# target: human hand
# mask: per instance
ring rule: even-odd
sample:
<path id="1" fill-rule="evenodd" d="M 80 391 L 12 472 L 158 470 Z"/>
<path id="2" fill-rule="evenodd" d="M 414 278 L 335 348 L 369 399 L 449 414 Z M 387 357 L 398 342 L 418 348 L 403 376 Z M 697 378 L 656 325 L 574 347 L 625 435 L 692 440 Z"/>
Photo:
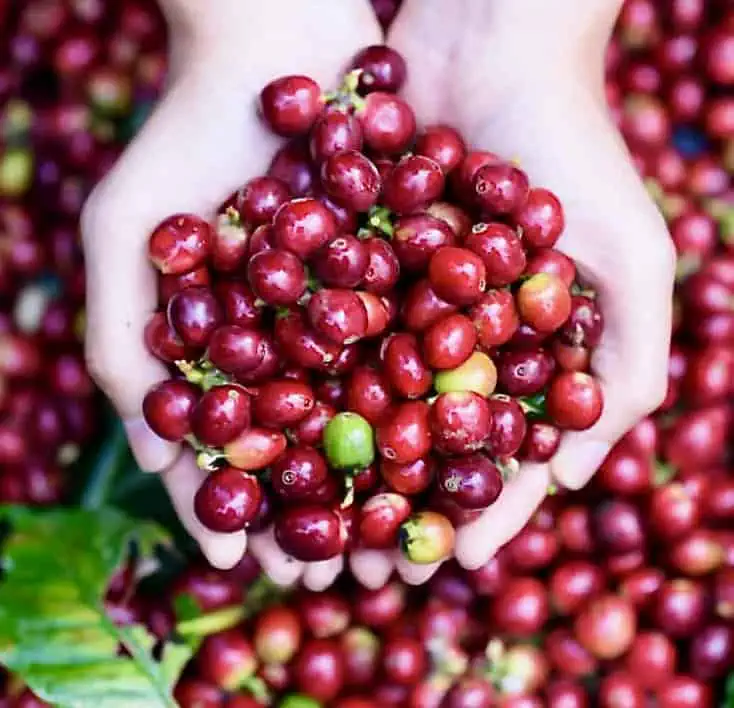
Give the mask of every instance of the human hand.
<path id="1" fill-rule="evenodd" d="M 208 530 L 195 518 L 192 501 L 205 473 L 197 468 L 192 454 L 155 436 L 143 420 L 141 405 L 148 388 L 168 377 L 165 368 L 147 352 L 143 342 L 143 328 L 157 306 L 156 275 L 147 258 L 148 235 L 168 215 L 185 211 L 211 217 L 226 197 L 252 177 L 264 173 L 280 142 L 258 120 L 254 107 L 260 89 L 273 78 L 287 73 L 305 73 L 320 82 L 325 91 L 332 87 L 357 50 L 380 40 L 380 32 L 367 0 L 314 0 L 307 4 L 291 0 L 271 0 L 267 3 L 226 0 L 216 3 L 216 10 L 195 0 L 165 0 L 164 6 L 171 29 L 171 67 L 169 88 L 152 116 L 106 179 L 95 190 L 84 209 L 82 227 L 87 269 L 87 361 L 94 378 L 112 401 L 124 423 L 133 452 L 142 470 L 159 472 L 182 522 L 213 566 L 227 568 L 237 563 L 246 549 L 246 533 L 220 534 Z M 341 568 L 342 558 L 308 567 L 284 556 L 268 534 L 252 539 L 251 548 L 274 580 L 287 585 L 303 574 L 305 583 L 316 590 L 330 583 Z"/>
<path id="2" fill-rule="evenodd" d="M 406 0 L 389 36 L 388 43 L 405 57 L 409 68 L 404 94 L 424 124 L 446 123 L 458 129 L 474 148 L 492 150 L 507 159 L 517 159 L 535 185 L 547 187 L 559 196 L 565 208 L 566 227 L 557 247 L 576 261 L 581 278 L 598 293 L 605 319 L 605 334 L 592 359 L 592 369 L 602 383 L 606 407 L 599 422 L 587 431 L 565 433 L 560 449 L 549 465 L 527 464 L 482 517 L 458 530 L 455 554 L 459 563 L 468 568 L 480 567 L 524 526 L 546 494 L 552 479 L 571 490 L 585 486 L 616 440 L 639 419 L 657 407 L 665 395 L 675 257 L 663 220 L 648 197 L 606 109 L 603 91 L 603 53 L 621 2 L 617 0 L 578 1 L 519 0 L 513 3 L 491 0 Z M 417 581 L 424 580 L 436 567 L 427 567 Z"/>

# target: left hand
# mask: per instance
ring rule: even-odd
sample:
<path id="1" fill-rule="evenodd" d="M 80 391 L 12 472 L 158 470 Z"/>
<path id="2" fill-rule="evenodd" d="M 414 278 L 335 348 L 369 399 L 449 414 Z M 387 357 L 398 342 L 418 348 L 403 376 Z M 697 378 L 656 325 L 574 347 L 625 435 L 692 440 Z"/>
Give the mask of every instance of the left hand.
<path id="1" fill-rule="evenodd" d="M 251 178 L 265 172 L 281 141 L 267 130 L 255 111 L 260 88 L 276 77 L 291 73 L 307 73 L 329 91 L 357 51 L 380 41 L 381 33 L 367 0 L 313 0 L 305 4 L 299 0 L 219 0 L 214 4 L 195 0 L 163 0 L 171 34 L 169 87 L 152 116 L 104 181 L 98 185 L 85 206 L 82 222 L 87 281 L 87 325 L 86 348 L 89 369 L 122 418 L 133 453 L 142 469 L 159 473 L 180 519 L 212 565 L 225 569 L 238 563 L 249 542 L 244 531 L 227 535 L 209 530 L 196 517 L 193 506 L 194 495 L 206 474 L 196 466 L 192 453 L 157 437 L 144 422 L 141 408 L 144 395 L 155 384 L 169 376 L 167 370 L 144 348 L 143 333 L 147 320 L 157 308 L 156 275 L 147 258 L 147 241 L 154 226 L 173 213 L 192 212 L 210 218 L 225 198 Z M 320 563 L 303 564 L 287 557 L 273 542 L 271 533 L 252 536 L 250 547 L 275 582 L 288 585 L 302 576 L 305 584 L 316 591 L 330 584 L 342 569 L 342 556 Z"/>

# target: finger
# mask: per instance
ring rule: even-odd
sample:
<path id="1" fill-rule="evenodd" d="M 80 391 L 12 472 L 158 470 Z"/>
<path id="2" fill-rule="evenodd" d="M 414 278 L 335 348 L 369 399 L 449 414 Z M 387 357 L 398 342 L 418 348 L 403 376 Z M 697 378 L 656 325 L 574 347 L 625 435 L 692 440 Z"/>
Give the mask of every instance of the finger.
<path id="1" fill-rule="evenodd" d="M 613 278 L 599 282 L 600 304 L 605 316 L 605 332 L 600 345 L 592 358 L 592 369 L 602 385 L 604 406 L 600 420 L 590 429 L 578 432 L 565 431 L 559 450 L 551 462 L 552 476 L 564 487 L 578 489 L 589 481 L 615 443 L 639 420 L 657 407 L 664 398 L 667 385 L 667 362 L 670 343 L 672 308 L 673 271 L 665 271 L 665 249 L 656 254 L 654 245 L 648 245 L 649 252 L 642 251 L 642 269 L 637 262 L 619 269 Z M 650 262 L 660 263 L 655 275 L 650 274 L 646 266 Z"/>
<path id="2" fill-rule="evenodd" d="M 441 565 L 442 562 L 421 565 L 413 563 L 404 557 L 402 553 L 397 552 L 395 561 L 397 571 L 404 582 L 410 585 L 419 585 L 424 583 L 432 577 Z"/>
<path id="3" fill-rule="evenodd" d="M 271 580 L 278 585 L 285 587 L 295 584 L 301 577 L 304 571 L 304 563 L 284 553 L 274 538 L 274 534 L 272 528 L 261 533 L 253 534 L 250 539 L 250 545 L 251 551 Z"/>
<path id="4" fill-rule="evenodd" d="M 148 428 L 142 416 L 142 399 L 151 387 L 168 376 L 166 369 L 146 351 L 142 333 L 157 301 L 155 275 L 146 260 L 144 250 L 130 246 L 127 237 L 135 228 L 128 232 L 125 222 L 110 214 L 113 224 L 109 228 L 103 214 L 104 203 L 93 199 L 85 208 L 82 226 L 87 262 L 86 335 L 85 342 L 87 365 L 96 382 L 112 402 L 123 421 L 131 448 L 140 467 L 148 471 L 159 471 L 172 465 L 179 452 L 179 446 L 161 439 Z"/>
<path id="5" fill-rule="evenodd" d="M 503 545 L 513 538 L 525 525 L 547 494 L 550 478 L 548 465 L 524 464 L 515 478 L 506 483 L 497 501 L 476 520 L 458 529 L 457 534 L 455 552 L 456 559 L 462 567 L 471 570 L 477 569 L 489 561 Z"/>
<path id="6" fill-rule="evenodd" d="M 306 564 L 303 576 L 303 584 L 310 590 L 316 592 L 322 591 L 331 586 L 343 569 L 344 565 L 344 559 L 342 554 L 326 561 L 310 563 Z"/>
<path id="7" fill-rule="evenodd" d="M 184 527 L 199 545 L 202 552 L 212 566 L 221 569 L 233 568 L 241 559 L 247 547 L 247 538 L 244 531 L 231 534 L 216 533 L 203 526 L 196 516 L 193 505 L 194 496 L 207 473 L 197 467 L 192 453 L 184 452 L 176 462 L 162 474 L 162 479 L 176 512 Z"/>
<path id="8" fill-rule="evenodd" d="M 384 586 L 388 581 L 395 567 L 394 552 L 365 549 L 360 549 L 352 552 L 349 558 L 350 569 L 358 582 L 369 589 L 375 590 Z"/>

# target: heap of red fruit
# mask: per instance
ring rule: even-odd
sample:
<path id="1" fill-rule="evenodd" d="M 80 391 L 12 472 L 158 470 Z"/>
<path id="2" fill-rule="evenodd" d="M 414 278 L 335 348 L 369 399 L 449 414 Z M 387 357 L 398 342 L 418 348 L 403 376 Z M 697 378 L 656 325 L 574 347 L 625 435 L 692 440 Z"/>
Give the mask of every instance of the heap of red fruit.
<path id="1" fill-rule="evenodd" d="M 78 217 L 86 195 L 120 153 L 129 134 L 131 114 L 157 94 L 165 69 L 164 24 L 154 0 L 136 0 L 117 4 L 60 0 L 30 0 L 22 3 L 0 3 L 0 123 L 3 127 L 0 142 L 0 503 L 55 504 L 65 498 L 74 475 L 65 472 L 98 429 L 100 403 L 84 363 L 82 340 L 84 325 L 84 265 L 78 237 Z"/>
<path id="2" fill-rule="evenodd" d="M 548 500 L 519 536 L 491 562 L 476 571 L 466 572 L 450 561 L 424 587 L 410 588 L 395 580 L 378 590 L 368 590 L 343 577 L 333 589 L 319 593 L 297 590 L 279 594 L 259 575 L 257 563 L 247 556 L 233 571 L 217 572 L 197 562 L 184 569 L 165 593 L 153 596 L 134 584 L 130 566 L 115 576 L 107 595 L 107 609 L 118 624 L 145 623 L 160 640 L 171 635 L 173 618 L 170 606 L 184 594 L 203 612 L 236 618 L 206 638 L 176 688 L 175 696 L 181 708 L 256 708 L 275 705 L 296 708 L 537 708 L 645 706 L 652 704 L 664 708 L 714 708 L 725 675 L 734 661 L 734 579 L 731 560 L 705 570 L 682 562 L 683 554 L 692 559 L 696 552 L 672 553 L 669 560 L 656 550 L 667 537 L 656 521 L 648 536 L 634 545 L 644 560 L 635 567 L 628 553 L 620 553 L 622 532 L 631 522 L 612 523 L 610 519 L 630 519 L 629 508 L 611 509 L 595 495 L 582 507 L 573 496 L 564 494 Z M 705 532 L 713 537 L 717 529 L 714 523 Z M 238 607 L 246 620 L 236 620 Z"/>
<path id="3" fill-rule="evenodd" d="M 307 562 L 329 559 L 355 544 L 388 549 L 399 543 L 411 561 L 430 564 L 452 553 L 455 525 L 466 523 L 494 502 L 519 460 L 547 461 L 556 450 L 562 429 L 588 429 L 602 414 L 602 388 L 588 372 L 590 355 L 602 335 L 602 316 L 593 294 L 577 285 L 574 263 L 554 248 L 565 224 L 561 204 L 549 190 L 531 187 L 523 170 L 489 152 L 470 152 L 454 129 L 437 124 L 418 134 L 411 107 L 395 95 L 407 71 L 401 57 L 388 47 L 372 46 L 359 53 L 340 90 L 327 96 L 306 76 L 287 76 L 269 83 L 261 93 L 261 115 L 275 133 L 293 138 L 275 157 L 268 175 L 251 180 L 227 200 L 213 224 L 193 214 L 175 214 L 156 227 L 149 240 L 149 257 L 159 272 L 160 311 L 152 317 L 144 334 L 150 351 L 180 374 L 154 387 L 145 397 L 144 412 L 151 429 L 169 441 L 187 441 L 210 474 L 196 496 L 195 509 L 202 522 L 214 531 L 229 532 L 274 521 L 277 540 L 286 552 Z"/>

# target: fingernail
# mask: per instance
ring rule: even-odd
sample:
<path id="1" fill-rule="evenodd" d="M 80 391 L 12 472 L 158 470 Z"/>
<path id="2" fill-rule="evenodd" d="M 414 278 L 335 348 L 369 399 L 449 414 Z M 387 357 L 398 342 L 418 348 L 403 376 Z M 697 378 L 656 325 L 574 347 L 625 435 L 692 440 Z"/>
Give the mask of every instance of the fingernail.
<path id="1" fill-rule="evenodd" d="M 610 444 L 603 441 L 583 441 L 563 446 L 552 463 L 552 475 L 557 482 L 570 489 L 580 489 L 589 481 L 611 450 Z"/>
<path id="2" fill-rule="evenodd" d="M 200 539 L 200 547 L 209 564 L 218 569 L 223 570 L 228 570 L 237 565 L 244 555 L 247 545 L 247 540 L 244 531 L 232 534 L 224 535 L 216 534 L 214 538 Z"/>
<path id="3" fill-rule="evenodd" d="M 155 434 L 148 426 L 143 418 L 124 420 L 124 426 L 130 447 L 139 466 L 143 471 L 152 472 L 158 472 L 170 466 L 176 459 L 179 449 L 179 445 L 164 440 Z"/>

